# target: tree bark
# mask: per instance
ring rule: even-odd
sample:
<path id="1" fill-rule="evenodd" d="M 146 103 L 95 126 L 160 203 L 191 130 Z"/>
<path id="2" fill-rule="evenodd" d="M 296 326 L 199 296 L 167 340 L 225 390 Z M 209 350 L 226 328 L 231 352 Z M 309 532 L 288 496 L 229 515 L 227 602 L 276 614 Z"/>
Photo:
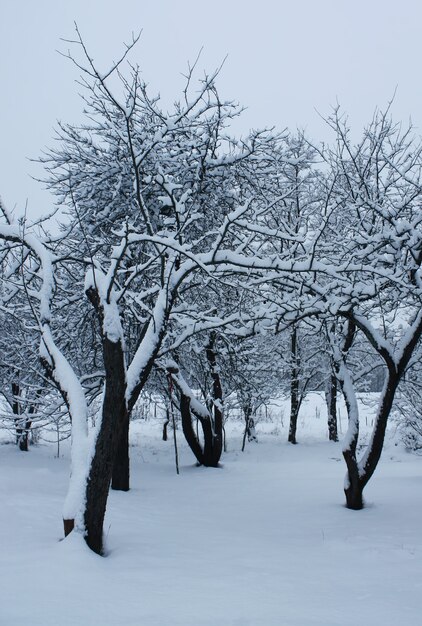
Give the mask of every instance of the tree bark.
<path id="1" fill-rule="evenodd" d="M 112 480 L 111 487 L 113 490 L 126 491 L 130 490 L 130 470 L 129 447 L 129 432 L 130 420 L 126 415 L 121 418 L 121 427 L 118 439 L 116 452 L 113 463 Z M 124 412 L 126 413 L 126 407 L 123 408 Z"/>
<path id="2" fill-rule="evenodd" d="M 181 392 L 180 397 L 180 408 L 182 425 L 182 429 L 187 442 L 196 459 L 200 465 L 204 465 L 204 452 L 193 427 L 190 405 L 190 398 Z"/>
<path id="3" fill-rule="evenodd" d="M 392 408 L 395 394 L 399 381 L 398 375 L 390 372 L 387 379 L 380 401 L 379 407 L 373 434 L 366 453 L 364 463 L 361 467 L 356 457 L 356 447 L 343 451 L 343 456 L 347 466 L 348 474 L 345 488 L 346 504 L 347 508 L 358 510 L 364 508 L 363 494 L 363 490 L 371 478 L 376 468 L 382 453 L 383 446 L 388 419 Z"/>
<path id="4" fill-rule="evenodd" d="M 207 438 L 205 441 L 204 456 L 210 461 L 204 464 L 214 467 L 218 466 L 221 456 L 223 448 L 223 392 L 220 377 L 217 366 L 215 347 L 216 341 L 216 332 L 210 333 L 209 343 L 206 347 L 207 360 L 209 364 L 211 377 L 213 382 L 213 423 L 205 424 L 202 426 L 208 426 L 212 429 L 211 436 L 212 446 L 207 446 Z"/>
<path id="5" fill-rule="evenodd" d="M 345 400 L 349 418 L 349 428 L 351 423 L 355 425 L 347 445 L 343 450 L 343 455 L 347 468 L 347 474 L 345 487 L 346 507 L 357 511 L 364 507 L 363 490 L 371 478 L 381 457 L 388 420 L 393 404 L 396 391 L 406 363 L 405 359 L 411 357 L 405 352 L 402 361 L 398 367 L 390 357 L 384 356 L 387 367 L 387 375 L 380 398 L 373 433 L 362 461 L 358 461 L 356 452 L 359 432 L 359 425 L 357 404 L 351 381 L 345 382 L 345 359 L 354 339 L 355 331 L 354 319 L 350 319 L 342 352 L 343 364 L 337 363 L 336 368 Z"/>
<path id="6" fill-rule="evenodd" d="M 209 342 L 205 348 L 208 363 L 212 380 L 213 400 L 211 411 L 207 410 L 200 412 L 192 407 L 194 396 L 187 391 L 187 385 L 183 380 L 183 384 L 177 380 L 177 375 L 172 379 L 180 391 L 180 406 L 182 429 L 187 442 L 199 464 L 208 467 L 218 467 L 223 448 L 223 393 L 219 374 L 217 368 L 215 348 L 216 334 L 211 332 Z M 192 412 L 202 427 L 204 444 L 202 445 L 193 425 Z M 173 372 L 169 369 L 169 375 L 177 374 L 178 368 Z"/>
<path id="7" fill-rule="evenodd" d="M 121 436 L 113 466 L 112 481 L 112 489 L 127 491 L 130 489 L 130 478 L 129 439 L 129 431 L 130 417 L 133 409 L 147 381 L 159 350 L 165 333 L 165 324 L 162 325 L 155 347 L 152 351 L 137 383 L 133 389 L 130 398 L 128 398 L 127 405 L 123 419 L 123 426 Z M 150 321 L 141 334 L 138 346 L 141 345 L 143 340 L 148 332 L 149 324 L 154 325 L 155 321 Z M 169 297 L 169 310 L 174 296 Z"/>
<path id="8" fill-rule="evenodd" d="M 211 416 L 207 419 L 201 416 L 196 415 L 201 426 L 204 439 L 204 445 L 202 446 L 195 432 L 192 419 L 190 398 L 181 391 L 180 394 L 180 406 L 182 425 L 182 429 L 187 442 L 194 455 L 197 460 L 198 464 L 207 467 L 218 467 L 222 450 L 220 444 L 215 445 L 216 441 L 211 420 Z"/>
<path id="9" fill-rule="evenodd" d="M 334 373 L 332 373 L 329 380 L 328 385 L 327 401 L 328 417 L 328 428 L 329 440 L 336 442 L 338 441 L 337 414 L 337 378 Z"/>
<path id="10" fill-rule="evenodd" d="M 103 548 L 103 525 L 113 465 L 122 431 L 127 423 L 127 414 L 125 398 L 126 385 L 124 355 L 120 339 L 116 344 L 104 336 L 103 343 L 104 364 L 106 373 L 105 388 L 101 424 L 96 442 L 94 455 L 91 464 L 86 491 L 86 505 L 84 518 L 86 531 L 86 541 L 89 547 L 98 554 L 102 554 Z"/>
<path id="11" fill-rule="evenodd" d="M 170 421 L 170 413 L 168 408 L 166 408 L 166 418 L 163 424 L 162 440 L 165 441 L 169 440 L 168 439 L 168 435 L 167 431 L 168 425 Z"/>
<path id="12" fill-rule="evenodd" d="M 296 437 L 297 427 L 297 422 L 300 405 L 299 392 L 299 371 L 300 373 L 297 340 L 297 330 L 294 326 L 291 336 L 291 381 L 290 385 L 291 405 L 289 430 L 288 441 L 293 444 L 297 443 Z"/>

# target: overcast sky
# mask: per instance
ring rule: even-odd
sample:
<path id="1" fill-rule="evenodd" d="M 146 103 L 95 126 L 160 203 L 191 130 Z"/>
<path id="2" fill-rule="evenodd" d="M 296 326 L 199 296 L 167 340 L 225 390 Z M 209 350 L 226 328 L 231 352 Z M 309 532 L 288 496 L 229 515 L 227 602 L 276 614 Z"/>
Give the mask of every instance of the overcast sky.
<path id="1" fill-rule="evenodd" d="M 305 128 L 314 140 L 328 140 L 328 132 L 317 112 L 325 116 L 338 101 L 348 113 L 352 127 L 360 128 L 368 121 L 376 107 L 384 108 L 397 88 L 393 109 L 394 119 L 407 122 L 409 117 L 422 135 L 421 34 L 422 4 L 416 0 L 277 0 L 215 0 L 204 3 L 192 0 L 0 0 L 0 119 L 1 137 L 0 160 L 0 194 L 8 206 L 22 212 L 27 201 L 31 215 L 50 212 L 53 199 L 30 177 L 40 172 L 28 159 L 37 157 L 45 146 L 52 145 L 56 120 L 80 121 L 81 106 L 75 81 L 79 76 L 73 65 L 56 52 L 68 50 L 60 38 L 73 38 L 75 20 L 99 68 L 106 69 L 122 50 L 122 42 L 130 40 L 132 31 L 143 31 L 133 59 L 139 63 L 146 81 L 167 100 L 176 100 L 182 84 L 181 74 L 203 46 L 199 67 L 211 71 L 228 55 L 219 80 L 219 91 L 224 98 L 237 100 L 248 108 L 236 131 L 246 132 L 252 127 Z"/>

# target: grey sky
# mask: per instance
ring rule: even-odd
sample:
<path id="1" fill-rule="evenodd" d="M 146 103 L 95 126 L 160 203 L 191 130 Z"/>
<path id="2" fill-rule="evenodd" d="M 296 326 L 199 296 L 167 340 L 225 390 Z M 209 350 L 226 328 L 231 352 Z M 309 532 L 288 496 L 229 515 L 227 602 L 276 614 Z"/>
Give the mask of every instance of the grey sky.
<path id="1" fill-rule="evenodd" d="M 327 130 L 315 109 L 326 115 L 337 99 L 349 114 L 351 124 L 359 128 L 370 119 L 376 105 L 383 109 L 397 87 L 392 117 L 407 122 L 410 116 L 419 131 L 422 124 L 422 92 L 420 84 L 421 43 L 420 32 L 422 8 L 417 0 L 304 0 L 300 2 L 278 0 L 215 0 L 206 4 L 191 0 L 119 0 L 74 0 L 67 2 L 56 0 L 0 0 L 0 59 L 1 74 L 0 120 L 1 136 L 0 165 L 0 194 L 8 206 L 21 213 L 27 199 L 31 215 L 51 211 L 52 199 L 29 177 L 40 172 L 27 159 L 37 157 L 44 146 L 51 145 L 56 120 L 73 121 L 80 119 L 81 105 L 74 82 L 78 75 L 74 67 L 55 51 L 68 48 L 59 38 L 73 38 L 73 20 L 77 22 L 91 52 L 100 67 L 107 68 L 122 50 L 122 41 L 129 41 L 132 31 L 144 30 L 134 58 L 142 68 L 144 77 L 154 91 L 160 91 L 166 99 L 175 100 L 182 84 L 180 75 L 202 46 L 204 50 L 199 66 L 212 71 L 229 54 L 218 83 L 223 98 L 236 100 L 248 107 L 237 130 L 246 132 L 250 127 L 272 126 L 307 129 L 314 140 L 328 140 Z"/>

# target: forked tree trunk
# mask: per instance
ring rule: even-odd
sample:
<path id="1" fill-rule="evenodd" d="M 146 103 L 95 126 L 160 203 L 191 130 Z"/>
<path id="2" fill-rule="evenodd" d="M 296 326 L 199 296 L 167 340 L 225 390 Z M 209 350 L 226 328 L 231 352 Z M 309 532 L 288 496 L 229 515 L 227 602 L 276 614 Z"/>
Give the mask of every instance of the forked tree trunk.
<path id="1" fill-rule="evenodd" d="M 190 398 L 181 391 L 180 396 L 180 410 L 183 434 L 190 448 L 198 462 L 199 465 L 204 465 L 204 453 L 197 434 L 194 429 L 193 424 L 190 405 Z M 203 424 L 203 419 L 198 417 L 198 422 Z"/>
<path id="2" fill-rule="evenodd" d="M 347 508 L 357 510 L 362 509 L 364 505 L 363 498 L 363 491 L 373 474 L 381 457 L 388 420 L 393 404 L 396 390 L 400 379 L 397 371 L 391 368 L 388 373 L 382 394 L 380 400 L 373 433 L 362 463 L 358 462 L 356 456 L 356 446 L 354 450 L 344 450 L 343 454 L 348 470 L 347 482 L 345 488 L 346 504 Z"/>
<path id="3" fill-rule="evenodd" d="M 206 418 L 195 413 L 202 430 L 204 442 L 202 446 L 193 427 L 191 404 L 190 398 L 182 392 L 180 394 L 180 408 L 182 425 L 182 429 L 187 442 L 199 465 L 207 467 L 218 467 L 222 452 L 222 448 L 214 434 L 211 420 L 211 416 Z"/>
<path id="4" fill-rule="evenodd" d="M 372 435 L 366 450 L 360 462 L 356 455 L 359 430 L 359 423 L 357 402 L 352 383 L 345 364 L 345 359 L 354 339 L 355 331 L 355 318 L 350 318 L 341 355 L 335 365 L 345 400 L 349 419 L 349 426 L 343 449 L 343 454 L 347 467 L 347 474 L 345 488 L 346 504 L 347 508 L 358 510 L 364 507 L 363 491 L 373 474 L 381 457 L 388 420 L 393 404 L 396 391 L 414 348 L 416 346 L 422 332 L 422 319 L 417 325 L 414 333 L 403 347 L 400 360 L 396 363 L 390 353 L 378 344 L 368 328 L 361 323 L 360 327 L 374 346 L 378 348 L 380 354 L 383 358 L 387 367 L 387 375 L 379 401 L 377 414 Z"/>
<path id="5" fill-rule="evenodd" d="M 206 347 L 206 354 L 210 369 L 210 372 L 213 383 L 213 416 L 204 410 L 202 413 L 193 409 L 191 405 L 191 398 L 183 390 L 183 386 L 178 385 L 177 377 L 173 380 L 179 388 L 180 394 L 180 407 L 182 426 L 183 432 L 187 442 L 199 464 L 208 467 L 218 467 L 223 448 L 223 409 L 222 411 L 223 397 L 222 388 L 219 374 L 217 368 L 215 348 L 216 334 L 211 332 L 209 342 Z M 203 437 L 203 446 L 201 443 L 193 425 L 192 414 L 193 412 L 201 426 Z"/>

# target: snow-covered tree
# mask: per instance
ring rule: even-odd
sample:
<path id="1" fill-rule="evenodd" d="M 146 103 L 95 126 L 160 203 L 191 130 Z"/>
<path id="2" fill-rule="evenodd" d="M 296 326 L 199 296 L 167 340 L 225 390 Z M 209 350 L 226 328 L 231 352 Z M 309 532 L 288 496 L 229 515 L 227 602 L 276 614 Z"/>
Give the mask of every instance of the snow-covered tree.
<path id="1" fill-rule="evenodd" d="M 376 114 L 359 144 L 352 144 L 347 126 L 337 111 L 329 121 L 336 134 L 336 147 L 324 154 L 329 171 L 326 181 L 325 219 L 314 258 L 315 280 L 309 275 L 304 280 L 307 293 L 311 295 L 307 309 L 334 314 L 348 322 L 343 341 L 340 335 L 334 355 L 349 413 L 349 428 L 342 448 L 348 471 L 345 491 L 348 508 L 360 509 L 363 505 L 362 492 L 375 470 L 382 452 L 386 428 L 398 386 L 419 343 L 422 330 L 421 288 L 422 236 L 421 225 L 422 175 L 421 145 L 412 138 L 411 131 L 394 124 L 387 114 Z M 357 459 L 357 445 L 359 432 L 358 411 L 354 387 L 347 366 L 347 355 L 355 332 L 360 332 L 384 364 L 385 376 L 372 436 L 362 458 Z"/>

